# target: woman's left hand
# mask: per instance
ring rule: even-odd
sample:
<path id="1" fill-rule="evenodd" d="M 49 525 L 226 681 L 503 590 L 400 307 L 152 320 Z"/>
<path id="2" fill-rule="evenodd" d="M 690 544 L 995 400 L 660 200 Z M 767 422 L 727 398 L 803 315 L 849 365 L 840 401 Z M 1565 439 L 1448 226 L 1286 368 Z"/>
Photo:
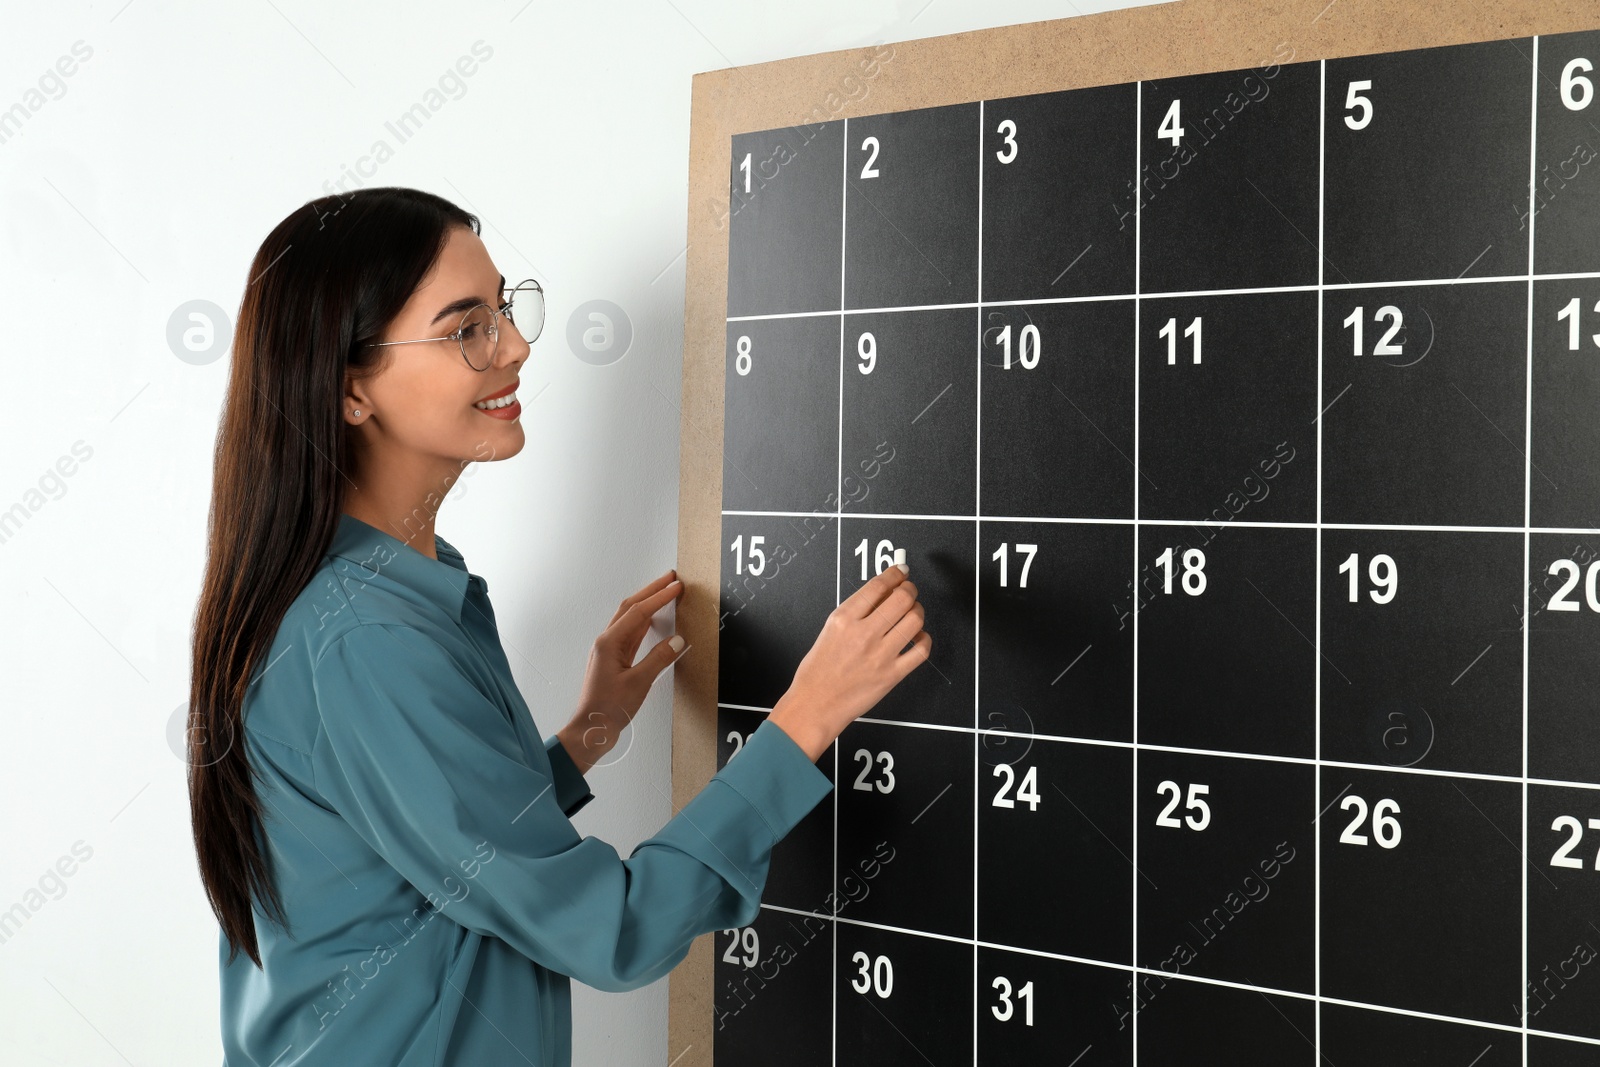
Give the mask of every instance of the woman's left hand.
<path id="1" fill-rule="evenodd" d="M 683 642 L 677 635 L 659 642 L 636 664 L 634 659 L 655 613 L 682 594 L 684 586 L 672 569 L 622 601 L 605 630 L 593 642 L 577 712 L 559 736 L 581 772 L 585 772 L 604 755 L 614 749 L 622 730 L 630 723 L 659 674 L 676 659 Z"/>

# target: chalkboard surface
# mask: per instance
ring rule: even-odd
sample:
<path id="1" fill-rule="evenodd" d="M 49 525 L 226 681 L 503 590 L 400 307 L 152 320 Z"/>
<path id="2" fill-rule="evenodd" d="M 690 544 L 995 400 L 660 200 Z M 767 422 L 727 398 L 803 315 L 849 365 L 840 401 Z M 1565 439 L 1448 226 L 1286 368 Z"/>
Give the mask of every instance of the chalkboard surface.
<path id="1" fill-rule="evenodd" d="M 831 608 L 906 549 L 934 654 L 818 761 L 837 788 L 776 850 L 759 919 L 714 936 L 715 1064 L 1600 1064 L 1600 98 L 1600 31 L 1303 62 L 1280 55 L 1247 69 L 944 105 L 734 134 L 725 147 L 729 198 L 717 700 L 719 766 L 773 707 Z"/>

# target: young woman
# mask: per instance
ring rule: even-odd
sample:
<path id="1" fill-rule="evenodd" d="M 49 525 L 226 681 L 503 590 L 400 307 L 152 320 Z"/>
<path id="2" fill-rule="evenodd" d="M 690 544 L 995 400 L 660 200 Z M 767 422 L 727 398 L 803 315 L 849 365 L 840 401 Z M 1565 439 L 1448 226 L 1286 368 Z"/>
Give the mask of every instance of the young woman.
<path id="1" fill-rule="evenodd" d="M 659 832 L 624 859 L 605 841 L 579 835 L 568 818 L 591 797 L 584 773 L 610 749 L 683 643 L 676 635 L 633 662 L 654 613 L 684 592 L 672 570 L 625 598 L 592 649 L 578 707 L 565 726 L 543 740 L 514 682 L 484 582 L 434 529 L 437 510 L 466 463 L 507 459 L 523 449 L 518 373 L 543 322 L 543 295 L 534 282 L 508 288 L 479 237 L 478 219 L 438 196 L 402 188 L 376 188 L 310 202 L 277 225 L 256 253 L 241 306 L 216 454 L 208 563 L 195 619 L 189 756 L 192 823 L 201 876 L 218 921 L 223 1041 L 227 1066 L 570 1064 L 570 977 L 605 991 L 638 988 L 670 972 L 698 935 L 754 920 L 773 847 L 832 787 L 815 763 L 841 731 L 929 656 L 923 609 L 903 567 L 890 567 L 834 609 L 784 695 L 736 756 Z"/>

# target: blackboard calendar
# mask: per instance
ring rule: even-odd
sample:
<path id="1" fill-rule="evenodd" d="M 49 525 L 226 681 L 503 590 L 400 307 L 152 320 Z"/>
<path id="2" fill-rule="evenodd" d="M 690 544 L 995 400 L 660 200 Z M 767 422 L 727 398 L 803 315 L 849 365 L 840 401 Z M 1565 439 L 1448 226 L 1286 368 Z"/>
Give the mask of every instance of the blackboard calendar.
<path id="1" fill-rule="evenodd" d="M 1288 43 L 1250 69 L 962 103 L 739 134 L 731 137 L 718 696 L 719 763 L 728 760 L 777 701 L 831 609 L 905 549 L 933 641 L 932 658 L 846 731 L 819 763 L 836 790 L 778 845 L 754 925 L 714 934 L 717 1064 L 1534 1064 L 1600 1064 L 1600 99 L 1600 31 L 1305 62 Z"/>

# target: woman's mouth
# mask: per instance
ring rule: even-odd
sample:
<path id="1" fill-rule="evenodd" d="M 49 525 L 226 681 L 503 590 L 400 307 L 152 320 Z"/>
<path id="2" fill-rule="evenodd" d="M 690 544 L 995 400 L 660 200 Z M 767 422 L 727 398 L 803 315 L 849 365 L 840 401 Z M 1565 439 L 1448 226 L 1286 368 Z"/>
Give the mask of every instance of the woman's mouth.
<path id="1" fill-rule="evenodd" d="M 521 412 L 521 406 L 514 391 L 501 396 L 477 402 L 473 405 L 475 409 L 491 417 L 509 421 L 518 417 Z"/>

